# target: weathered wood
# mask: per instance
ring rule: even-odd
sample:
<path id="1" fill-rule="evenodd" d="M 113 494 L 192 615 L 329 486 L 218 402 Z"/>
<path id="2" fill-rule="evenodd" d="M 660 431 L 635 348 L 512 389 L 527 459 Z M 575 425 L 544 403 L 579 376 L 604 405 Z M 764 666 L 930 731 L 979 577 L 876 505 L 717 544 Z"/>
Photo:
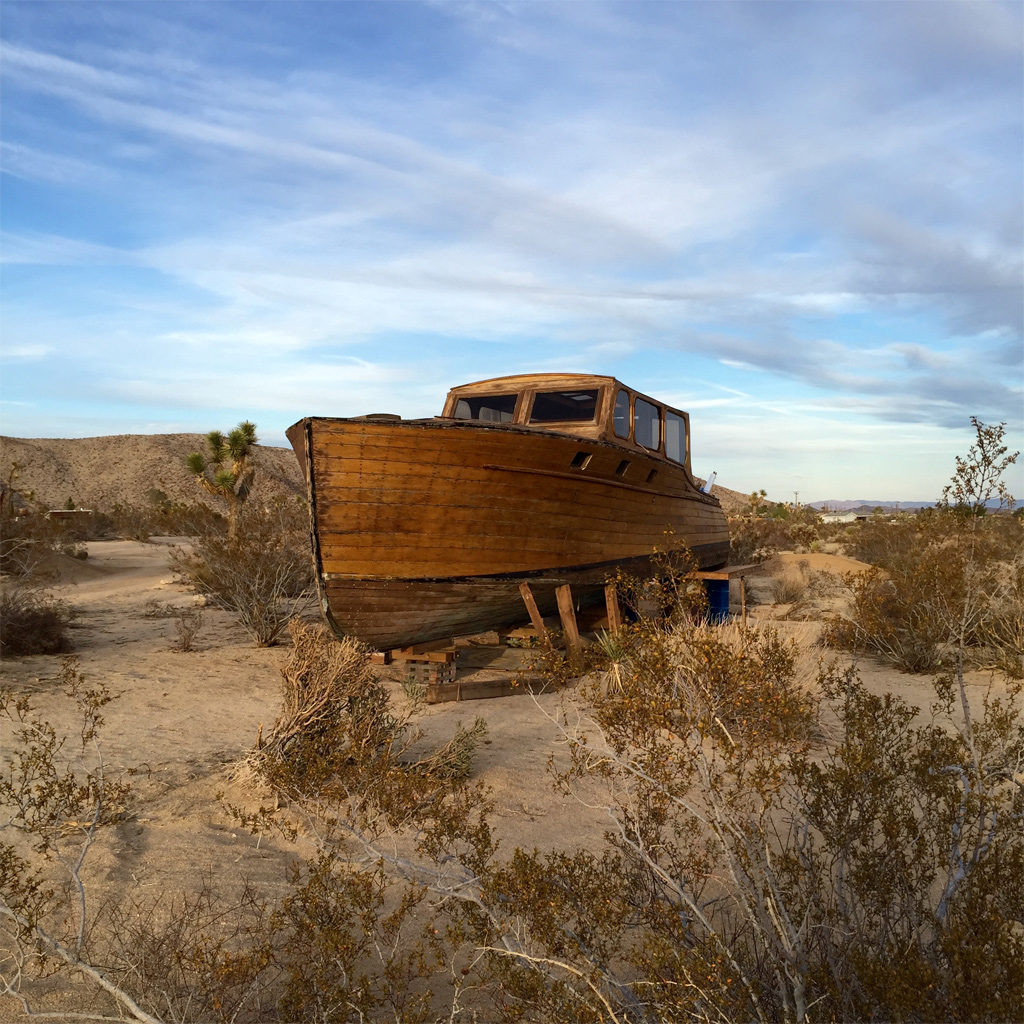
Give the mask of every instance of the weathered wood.
<path id="1" fill-rule="evenodd" d="M 431 641 L 413 644 L 399 649 L 394 649 L 392 652 L 394 658 L 399 659 L 405 659 L 418 657 L 427 653 L 442 651 L 455 651 L 454 645 L 438 640 L 431 640 Z"/>
<path id="2" fill-rule="evenodd" d="M 453 663 L 457 656 L 457 650 L 453 647 L 442 649 L 436 649 L 419 652 L 415 652 L 410 648 L 391 651 L 392 662 L 407 662 L 445 664 Z"/>
<path id="3" fill-rule="evenodd" d="M 580 659 L 581 646 L 570 585 L 566 584 L 556 588 L 555 592 L 559 614 L 566 639 L 566 647 L 571 659 L 577 667 Z"/>
<path id="4" fill-rule="evenodd" d="M 519 590 L 525 604 L 533 627 L 539 635 L 546 636 L 547 631 L 529 583 L 525 581 L 519 584 Z"/>
<path id="5" fill-rule="evenodd" d="M 409 678 L 414 682 L 425 686 L 428 691 L 433 687 L 455 683 L 455 662 L 447 663 L 412 661 L 403 662 L 403 668 Z"/>
<path id="6" fill-rule="evenodd" d="M 547 374 L 508 378 L 452 389 L 446 408 L 450 414 L 460 395 L 514 391 L 522 395 L 517 414 L 525 417 L 530 397 L 537 391 L 584 388 L 599 392 L 594 424 L 498 423 L 441 418 L 411 421 L 308 419 L 287 430 L 307 477 L 318 584 L 327 619 L 338 632 L 349 632 L 383 649 L 494 628 L 517 619 L 524 599 L 518 584 L 529 582 L 540 617 L 556 609 L 555 586 L 571 584 L 578 601 L 597 602 L 616 565 L 643 568 L 669 531 L 692 550 L 702 566 L 723 563 L 729 543 L 726 522 L 717 500 L 700 492 L 686 464 L 612 436 L 612 410 L 619 383 L 610 377 Z"/>
<path id="7" fill-rule="evenodd" d="M 456 680 L 444 683 L 427 684 L 425 700 L 430 704 L 457 701 L 493 698 L 544 692 L 549 686 L 548 682 L 537 677 L 519 677 L 513 678 L 473 681 Z"/>
<path id="8" fill-rule="evenodd" d="M 604 591 L 609 627 L 609 632 L 613 635 L 617 634 L 621 628 L 621 617 L 616 584 L 610 583 L 605 586 Z"/>

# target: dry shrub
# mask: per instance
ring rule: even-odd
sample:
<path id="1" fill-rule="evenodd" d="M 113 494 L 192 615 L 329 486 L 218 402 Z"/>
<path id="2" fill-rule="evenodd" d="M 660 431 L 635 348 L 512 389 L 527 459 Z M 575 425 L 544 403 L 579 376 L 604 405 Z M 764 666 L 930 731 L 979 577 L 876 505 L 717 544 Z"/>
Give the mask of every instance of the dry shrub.
<path id="1" fill-rule="evenodd" d="M 772 595 L 776 604 L 794 604 L 803 600 L 807 592 L 807 585 L 803 577 L 798 574 L 788 572 L 781 576 L 774 577 L 772 581 Z"/>
<path id="2" fill-rule="evenodd" d="M 232 538 L 219 531 L 206 532 L 196 537 L 191 549 L 171 548 L 170 564 L 179 579 L 199 594 L 207 596 L 215 603 L 233 612 L 242 626 L 259 646 L 272 646 L 280 640 L 290 619 L 309 605 L 314 593 L 313 569 L 309 543 L 306 505 L 297 501 L 277 500 L 263 507 L 245 507 L 238 515 L 236 536 Z"/>
<path id="3" fill-rule="evenodd" d="M 260 778 L 283 791 L 308 794 L 334 788 L 336 797 L 369 784 L 385 786 L 401 777 L 417 776 L 431 784 L 463 780 L 471 773 L 473 752 L 487 729 L 479 718 L 470 730 L 458 725 L 452 739 L 431 754 L 414 759 L 409 752 L 422 735 L 411 719 L 418 709 L 414 704 L 406 713 L 396 714 L 387 691 L 371 671 L 368 647 L 351 637 L 336 638 L 326 626 L 294 620 L 288 625 L 293 651 L 282 669 L 282 711 L 271 728 L 240 768 L 240 775 Z"/>
<path id="4" fill-rule="evenodd" d="M 292 890 L 283 898 L 270 902 L 247 883 L 201 879 L 194 891 L 147 897 L 148 887 L 115 893 L 95 910 L 85 862 L 99 829 L 119 821 L 130 791 L 104 770 L 98 742 L 103 709 L 112 697 L 104 687 L 86 688 L 73 660 L 66 660 L 61 672 L 62 688 L 82 709 L 80 742 L 60 735 L 33 711 L 28 699 L 0 689 L 0 719 L 11 742 L 4 744 L 0 802 L 7 828 L 0 837 L 0 999 L 28 1018 L 54 986 L 53 975 L 63 975 L 67 1019 L 130 1020 L 152 1024 L 195 1021 L 240 1024 L 305 1021 L 393 1020 L 411 1024 L 436 1019 L 428 980 L 439 968 L 437 931 L 415 919 L 426 892 L 422 886 L 404 886 L 386 875 L 380 864 L 360 871 L 332 844 L 292 870 Z"/>
<path id="5" fill-rule="evenodd" d="M 104 518 L 108 532 L 118 537 L 146 542 L 153 536 L 198 536 L 214 533 L 226 533 L 227 525 L 224 516 L 200 502 L 172 502 L 161 492 L 155 489 L 150 492 L 149 502 L 145 504 L 115 503 Z"/>
<path id="6" fill-rule="evenodd" d="M 934 598 L 939 588 L 955 585 L 956 581 L 941 562 L 919 562 L 892 576 L 877 568 L 845 577 L 854 599 L 850 617 L 836 616 L 827 621 L 822 638 L 824 643 L 835 648 L 875 654 L 907 672 L 927 672 L 939 667 L 942 659 L 942 645 L 945 635 L 942 610 Z"/>
<path id="7" fill-rule="evenodd" d="M 73 649 L 68 628 L 70 612 L 66 605 L 47 596 L 34 587 L 8 580 L 0 588 L 0 651 L 9 656 L 65 653 Z"/>
<path id="8" fill-rule="evenodd" d="M 174 609 L 173 617 L 175 621 L 176 648 L 183 652 L 189 652 L 193 650 L 195 640 L 202 626 L 203 618 L 201 611 L 194 609 Z"/>
<path id="9" fill-rule="evenodd" d="M 282 667 L 282 710 L 266 737 L 259 740 L 256 757 L 261 760 L 276 759 L 293 761 L 309 756 L 316 757 L 317 750 L 342 733 L 350 719 L 353 703 L 369 697 L 359 718 L 363 721 L 383 715 L 384 720 L 374 732 L 393 732 L 396 722 L 386 710 L 388 703 L 387 697 L 372 673 L 368 648 L 353 638 L 347 637 L 336 640 L 325 626 L 292 620 L 288 627 L 292 649 L 288 660 Z M 368 715 L 366 709 L 372 706 L 373 712 Z"/>
<path id="10" fill-rule="evenodd" d="M 193 892 L 163 893 L 155 898 L 145 898 L 138 889 L 104 902 L 93 922 L 83 953 L 90 962 L 103 964 L 107 974 L 143 1011 L 159 1021 L 240 1022 L 275 1020 L 275 976 L 269 944 L 272 934 L 273 908 L 249 882 L 243 882 L 238 892 L 226 894 L 209 878 L 203 877 Z"/>
<path id="11" fill-rule="evenodd" d="M 823 638 L 837 647 L 868 650 L 909 671 L 924 671 L 951 666 L 962 692 L 965 666 L 996 663 L 1015 675 L 1020 666 L 1024 613 L 1024 582 L 1021 578 L 1022 523 L 1014 516 L 988 513 L 991 502 L 1012 508 L 1014 502 L 1001 478 L 1020 453 L 1009 453 L 1003 442 L 1005 425 L 987 426 L 972 416 L 977 439 L 965 458 L 956 457 L 956 470 L 938 505 L 917 515 L 912 523 L 873 521 L 860 535 L 861 542 L 875 544 L 874 558 L 885 566 L 849 579 L 854 603 L 849 617 L 834 619 Z M 862 546 L 860 555 L 873 554 Z"/>
<path id="12" fill-rule="evenodd" d="M 760 516 L 744 515 L 729 518 L 730 546 L 729 561 L 734 564 L 745 564 L 762 562 L 778 551 L 807 549 L 819 541 L 827 531 L 821 523 L 815 510 L 808 508 L 788 509 L 779 505 L 774 513 Z"/>
<path id="13" fill-rule="evenodd" d="M 879 515 L 847 526 L 842 537 L 843 548 L 847 556 L 877 567 L 888 569 L 919 557 L 921 551 L 927 542 L 925 536 L 926 528 L 930 521 L 931 511 L 926 511 L 919 515 L 892 520 Z"/>
<path id="14" fill-rule="evenodd" d="M 5 501 L 0 508 L 0 575 L 24 579 L 46 577 L 44 564 L 48 555 L 59 548 L 61 537 L 57 525 L 36 512 L 17 516 L 10 503 Z"/>
<path id="15" fill-rule="evenodd" d="M 1017 924 L 1024 914 L 1024 835 L 1019 826 L 1020 795 L 1012 776 L 1024 755 L 1019 693 L 985 703 L 974 723 L 953 716 L 955 686 L 938 686 L 936 708 L 943 720 L 917 723 L 918 712 L 897 698 L 870 694 L 853 673 L 817 672 L 820 691 L 839 724 L 835 737 L 824 738 L 806 684 L 812 659 L 764 630 L 628 626 L 619 642 L 630 650 L 615 687 L 598 678 L 561 718 L 568 751 L 555 780 L 592 806 L 603 785 L 611 824 L 604 851 L 517 852 L 487 871 L 481 899 L 488 913 L 465 913 L 473 940 L 486 949 L 497 988 L 494 1020 L 563 1023 L 618 1021 L 1014 1020 L 1024 1011 L 1024 944 Z"/>

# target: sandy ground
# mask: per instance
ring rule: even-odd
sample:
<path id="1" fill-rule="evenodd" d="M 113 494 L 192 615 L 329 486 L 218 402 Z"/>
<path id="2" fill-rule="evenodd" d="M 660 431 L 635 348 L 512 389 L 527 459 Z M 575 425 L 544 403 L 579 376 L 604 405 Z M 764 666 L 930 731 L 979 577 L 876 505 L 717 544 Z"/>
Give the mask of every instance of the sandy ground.
<path id="1" fill-rule="evenodd" d="M 107 707 L 101 742 L 108 772 L 125 773 L 135 790 L 126 820 L 103 834 L 91 856 L 88 876 L 95 895 L 138 888 L 143 894 L 193 889 L 204 874 L 220 879 L 249 878 L 270 891 L 284 887 L 288 867 L 302 850 L 270 836 L 256 838 L 238 828 L 225 803 L 254 807 L 259 797 L 230 781 L 230 766 L 253 745 L 260 723 L 269 728 L 279 709 L 279 670 L 288 649 L 256 649 L 228 613 L 205 607 L 195 652 L 175 650 L 174 619 L 152 614 L 166 607 L 192 606 L 195 598 L 172 581 L 167 565 L 168 537 L 145 544 L 125 541 L 89 543 L 89 560 L 62 562 L 67 579 L 57 590 L 78 611 L 72 631 L 81 670 L 89 682 L 104 682 L 119 697 Z M 609 822 L 605 811 L 555 795 L 545 768 L 550 752 L 560 749 L 556 717 L 571 693 L 471 701 L 428 706 L 421 715 L 426 744 L 447 740 L 457 722 L 484 717 L 490 730 L 477 758 L 476 775 L 491 788 L 496 808 L 494 827 L 507 854 L 516 846 L 545 848 L 596 845 Z M 782 633 L 799 638 L 814 662 L 820 652 L 810 648 L 819 627 L 815 621 L 789 621 L 785 609 L 764 602 L 773 572 L 799 571 L 802 558 L 811 572 L 834 573 L 853 571 L 861 564 L 832 555 L 780 556 L 749 581 L 754 600 L 749 609 L 750 624 L 771 621 Z M 73 708 L 56 683 L 60 657 L 6 658 L 0 669 L 1 684 L 27 694 L 57 729 L 75 733 Z M 871 688 L 894 691 L 923 708 L 930 702 L 929 680 L 866 662 L 860 670 Z M 523 651 L 479 649 L 465 656 L 462 672 L 512 672 L 523 663 Z M 979 698 L 988 681 L 982 674 L 972 677 L 972 692 Z M 399 682 L 389 683 L 397 700 L 402 696 Z M 10 726 L 0 738 L 7 745 Z"/>
<path id="2" fill-rule="evenodd" d="M 131 818 L 100 842 L 91 857 L 93 877 L 111 882 L 189 888 L 199 872 L 243 874 L 265 885 L 280 885 L 297 851 L 292 845 L 264 837 L 260 841 L 236 827 L 226 803 L 255 807 L 259 797 L 232 783 L 229 768 L 253 746 L 261 722 L 268 729 L 280 705 L 280 667 L 287 658 L 288 648 L 257 649 L 227 612 L 205 606 L 194 652 L 177 651 L 174 619 L 153 612 L 194 606 L 194 596 L 172 580 L 166 561 L 171 537 L 146 542 L 90 542 L 88 561 L 62 560 L 66 581 L 55 591 L 76 610 L 72 633 L 80 670 L 89 683 L 103 682 L 118 697 L 106 707 L 101 749 L 108 772 L 128 773 L 134 792 Z M 586 808 L 555 799 L 546 772 L 547 756 L 558 743 L 556 717 L 562 698 L 554 693 L 426 706 L 420 720 L 423 747 L 449 739 L 457 722 L 485 718 L 489 731 L 476 759 L 478 776 L 491 788 L 496 807 L 495 828 L 508 848 L 596 843 L 607 823 Z M 0 683 L 28 696 L 60 732 L 75 733 L 75 709 L 56 681 L 61 659 L 53 655 L 5 659 L 0 669 Z M 530 656 L 524 650 L 479 648 L 465 652 L 459 678 L 493 678 L 515 672 Z M 399 682 L 388 681 L 395 700 L 404 700 Z M 399 670 L 381 670 L 397 681 Z"/>

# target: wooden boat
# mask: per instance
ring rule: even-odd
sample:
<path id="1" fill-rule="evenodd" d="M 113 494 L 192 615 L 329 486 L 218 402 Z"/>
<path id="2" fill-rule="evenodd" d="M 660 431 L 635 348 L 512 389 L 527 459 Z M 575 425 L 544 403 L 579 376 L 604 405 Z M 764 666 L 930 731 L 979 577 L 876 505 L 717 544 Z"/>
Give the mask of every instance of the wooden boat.
<path id="1" fill-rule="evenodd" d="M 533 374 L 487 379 L 450 390 L 441 417 L 411 420 L 385 414 L 344 418 L 309 417 L 286 431 L 307 479 L 316 574 L 324 616 L 338 634 L 351 634 L 382 650 L 478 632 L 521 621 L 526 615 L 518 584 L 529 581 L 542 615 L 555 611 L 555 587 L 568 582 L 581 603 L 594 598 L 620 565 L 641 572 L 669 530 L 690 548 L 703 568 L 725 564 L 728 551 L 728 526 L 718 501 L 700 490 L 691 473 L 689 417 L 603 375 Z"/>

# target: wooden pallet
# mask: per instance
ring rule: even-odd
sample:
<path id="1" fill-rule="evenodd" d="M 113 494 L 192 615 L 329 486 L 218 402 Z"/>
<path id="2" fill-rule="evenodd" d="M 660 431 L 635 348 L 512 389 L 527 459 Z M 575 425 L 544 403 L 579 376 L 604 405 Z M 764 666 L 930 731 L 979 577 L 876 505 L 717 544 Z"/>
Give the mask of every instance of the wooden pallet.
<path id="1" fill-rule="evenodd" d="M 392 664 L 397 665 L 413 682 L 429 687 L 452 683 L 455 679 L 456 667 L 457 649 L 450 644 L 440 647 L 435 642 L 415 645 L 390 652 Z"/>

